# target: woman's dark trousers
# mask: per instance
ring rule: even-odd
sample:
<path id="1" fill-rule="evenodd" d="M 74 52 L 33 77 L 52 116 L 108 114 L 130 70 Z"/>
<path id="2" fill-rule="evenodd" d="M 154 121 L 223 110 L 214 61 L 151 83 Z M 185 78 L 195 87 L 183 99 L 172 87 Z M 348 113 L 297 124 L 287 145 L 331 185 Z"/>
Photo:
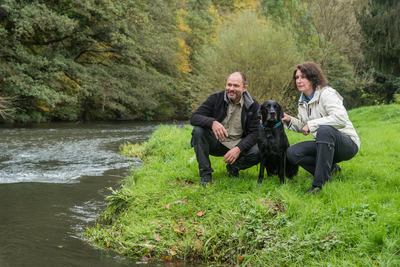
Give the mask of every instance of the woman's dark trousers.
<path id="1" fill-rule="evenodd" d="M 210 182 L 211 180 L 213 170 L 210 163 L 209 155 L 221 157 L 225 155 L 229 150 L 229 149 L 222 144 L 215 136 L 212 130 L 203 127 L 195 126 L 192 132 L 192 138 L 191 143 L 194 148 L 196 156 L 199 166 L 199 172 L 202 182 Z M 231 170 L 235 172 L 249 168 L 259 163 L 260 161 L 260 155 L 257 143 L 247 151 L 241 153 L 237 160 L 230 166 Z"/>
<path id="2" fill-rule="evenodd" d="M 324 125 L 319 127 L 317 134 L 316 141 L 307 141 L 299 143 L 289 147 L 287 151 L 287 157 L 289 161 L 302 167 L 314 176 L 313 187 L 320 187 L 327 182 L 330 181 L 333 165 L 342 161 L 351 159 L 358 153 L 358 146 L 352 141 L 350 137 L 342 133 L 333 127 Z"/>

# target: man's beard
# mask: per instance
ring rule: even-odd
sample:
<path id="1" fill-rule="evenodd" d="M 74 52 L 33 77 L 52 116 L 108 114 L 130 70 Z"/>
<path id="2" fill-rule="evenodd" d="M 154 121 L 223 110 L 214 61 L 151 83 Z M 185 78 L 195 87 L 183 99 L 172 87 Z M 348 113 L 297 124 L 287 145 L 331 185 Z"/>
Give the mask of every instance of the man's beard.
<path id="1" fill-rule="evenodd" d="M 243 92 L 238 93 L 240 94 L 236 94 L 236 97 L 232 98 L 233 97 L 229 97 L 228 93 L 227 95 L 229 100 L 233 100 L 231 101 L 235 100 L 243 95 Z"/>

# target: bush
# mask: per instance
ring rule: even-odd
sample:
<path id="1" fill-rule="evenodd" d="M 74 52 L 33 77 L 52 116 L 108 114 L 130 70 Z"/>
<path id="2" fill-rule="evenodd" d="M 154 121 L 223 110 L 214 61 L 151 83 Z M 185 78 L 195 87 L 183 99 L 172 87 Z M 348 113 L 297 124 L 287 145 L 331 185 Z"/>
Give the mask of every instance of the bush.
<path id="1" fill-rule="evenodd" d="M 193 81 L 197 102 L 193 107 L 196 108 L 210 93 L 224 89 L 227 76 L 232 72 L 239 71 L 246 75 L 248 83 L 248 90 L 251 95 L 260 102 L 264 102 L 266 100 L 273 99 L 280 102 L 286 110 L 289 106 L 293 104 L 298 96 L 293 95 L 294 89 L 290 84 L 291 74 L 295 65 L 301 61 L 301 57 L 296 48 L 296 43 L 293 36 L 288 29 L 272 25 L 269 21 L 266 22 L 258 19 L 255 13 L 251 11 L 245 11 L 237 15 L 231 25 L 226 25 L 220 32 L 215 46 L 205 46 L 202 52 L 196 58 L 198 62 L 196 68 L 197 76 Z"/>

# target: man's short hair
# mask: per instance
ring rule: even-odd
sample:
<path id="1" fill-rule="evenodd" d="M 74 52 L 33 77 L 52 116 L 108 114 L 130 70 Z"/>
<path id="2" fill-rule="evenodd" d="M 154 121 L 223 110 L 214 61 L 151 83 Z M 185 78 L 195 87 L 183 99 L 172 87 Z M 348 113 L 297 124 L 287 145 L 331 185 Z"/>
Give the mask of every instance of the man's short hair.
<path id="1" fill-rule="evenodd" d="M 230 74 L 229 74 L 227 78 L 228 79 L 231 75 L 235 73 L 239 73 L 241 75 L 243 86 L 244 88 L 247 84 L 247 80 L 246 77 L 243 73 L 239 72 L 234 72 Z"/>

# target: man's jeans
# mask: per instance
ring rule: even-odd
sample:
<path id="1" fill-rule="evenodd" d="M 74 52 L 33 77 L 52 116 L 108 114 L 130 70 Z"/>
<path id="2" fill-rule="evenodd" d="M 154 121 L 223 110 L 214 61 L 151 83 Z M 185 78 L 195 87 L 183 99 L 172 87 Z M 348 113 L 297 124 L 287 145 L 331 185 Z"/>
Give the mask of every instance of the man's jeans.
<path id="1" fill-rule="evenodd" d="M 326 182 L 330 181 L 333 165 L 342 161 L 351 159 L 358 153 L 358 146 L 352 141 L 350 137 L 342 133 L 333 127 L 324 125 L 319 127 L 317 134 L 316 141 L 306 141 L 290 146 L 287 151 L 287 157 L 289 161 L 302 167 L 314 176 L 313 187 L 320 187 Z"/>
<path id="2" fill-rule="evenodd" d="M 203 127 L 195 126 L 192 132 L 192 138 L 191 143 L 194 148 L 196 156 L 199 166 L 199 174 L 203 181 L 207 182 L 211 181 L 211 174 L 213 171 L 209 157 L 209 155 L 221 157 L 225 155 L 229 150 L 229 149 L 222 144 L 215 136 L 212 130 Z M 231 171 L 237 171 L 246 169 L 252 167 L 260 162 L 260 155 L 257 143 L 256 144 L 247 151 L 241 152 L 238 158 L 231 166 Z"/>

